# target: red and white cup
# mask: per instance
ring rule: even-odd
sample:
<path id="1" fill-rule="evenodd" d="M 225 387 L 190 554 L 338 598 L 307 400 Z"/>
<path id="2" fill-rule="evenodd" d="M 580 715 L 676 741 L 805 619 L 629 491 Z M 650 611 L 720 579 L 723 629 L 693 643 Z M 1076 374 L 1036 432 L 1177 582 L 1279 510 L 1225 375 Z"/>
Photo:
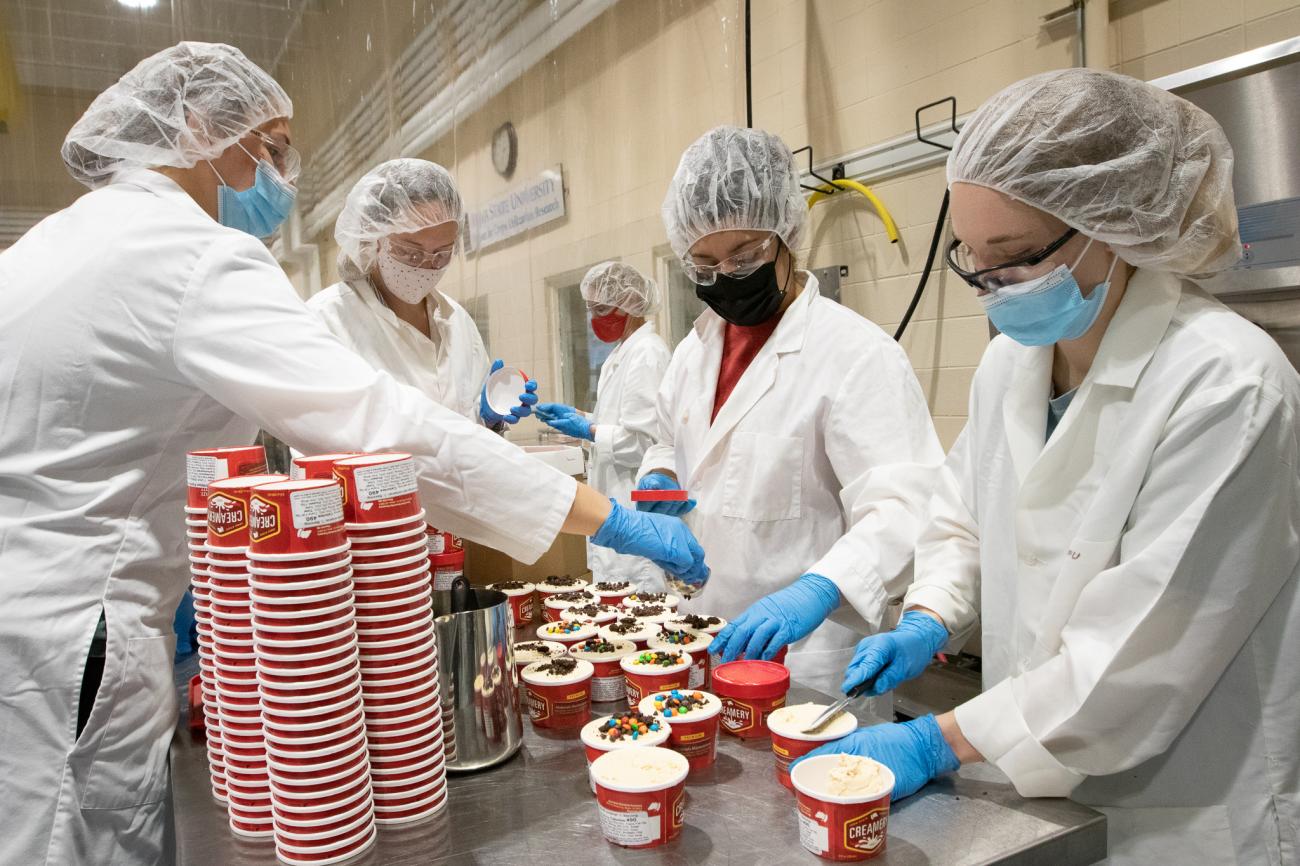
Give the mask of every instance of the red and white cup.
<path id="1" fill-rule="evenodd" d="M 723 701 L 722 728 L 726 732 L 745 739 L 768 737 L 767 717 L 774 711 L 784 706 L 790 683 L 790 670 L 775 662 L 756 660 L 739 660 L 719 665 L 711 670 L 711 691 Z"/>
<path id="2" fill-rule="evenodd" d="M 347 541 L 343 520 L 341 487 L 331 479 L 304 479 L 268 483 L 255 488 L 249 500 L 250 558 L 254 559 L 263 554 L 318 554 L 322 551 L 337 549 Z"/>
<path id="3" fill-rule="evenodd" d="M 518 628 L 532 623 L 536 614 L 536 604 L 535 585 L 528 582 L 521 582 L 510 581 L 487 585 L 487 589 L 500 592 L 506 595 L 510 611 L 511 625 Z M 519 582 L 519 586 L 507 585 Z"/>
<path id="4" fill-rule="evenodd" d="M 520 675 L 527 688 L 527 702 L 530 719 L 535 727 L 553 729 L 579 728 L 587 722 L 590 715 L 591 685 L 594 669 L 590 662 L 578 660 L 574 672 L 566 676 L 556 677 L 541 671 L 546 662 L 536 662 L 526 667 Z"/>
<path id="5" fill-rule="evenodd" d="M 591 701 L 601 703 L 624 700 L 627 696 L 625 675 L 621 663 L 623 659 L 637 652 L 635 645 L 629 641 L 606 641 L 598 637 L 594 639 L 569 645 L 567 649 L 570 656 L 590 663 L 593 667 L 593 677 L 591 683 Z M 593 641 L 614 646 L 611 652 L 596 652 L 583 648 Z"/>
<path id="6" fill-rule="evenodd" d="M 885 766 L 865 757 L 837 754 L 809 757 L 791 771 L 791 780 L 796 794 L 801 842 L 805 848 L 823 859 L 839 862 L 861 861 L 879 856 L 886 850 L 888 822 L 891 796 L 895 781 L 893 773 Z M 842 765 L 842 761 L 859 762 L 874 765 L 880 783 L 872 790 L 849 796 L 831 795 L 829 780 L 831 772 Z"/>
<path id="7" fill-rule="evenodd" d="M 646 646 L 650 650 L 663 650 L 668 651 L 679 649 L 690 652 L 694 661 L 690 674 L 688 686 L 692 689 L 708 688 L 711 659 L 708 649 L 713 639 L 712 635 L 685 629 L 670 629 L 665 625 L 660 627 L 659 633 L 649 639 Z"/>
<path id="8" fill-rule="evenodd" d="M 465 561 L 466 556 L 464 550 L 462 549 L 439 555 L 432 555 L 428 557 L 433 579 L 434 589 L 441 591 L 450 590 L 456 580 L 464 575 Z"/>
<path id="9" fill-rule="evenodd" d="M 581 729 L 580 738 L 583 744 L 588 767 L 605 752 L 631 748 L 665 746 L 671 733 L 671 725 L 665 720 L 661 720 L 659 729 L 642 734 L 635 738 L 624 736 L 617 740 L 611 740 L 601 736 L 600 731 L 611 720 L 617 722 L 621 714 L 617 714 L 610 716 L 604 716 L 591 720 Z M 595 780 L 589 776 L 592 793 L 595 794 Z"/>
<path id="10" fill-rule="evenodd" d="M 682 715 L 665 715 L 661 705 L 656 704 L 656 698 L 670 696 L 672 693 L 660 693 L 644 697 L 638 706 L 638 711 L 647 716 L 654 716 L 670 723 L 672 731 L 669 741 L 670 747 L 688 759 L 692 772 L 705 769 L 715 764 L 721 702 L 715 695 L 685 688 L 681 693 L 701 696 L 705 702 L 705 706 Z"/>
<path id="11" fill-rule="evenodd" d="M 403 453 L 380 453 L 344 458 L 333 463 L 334 476 L 343 484 L 345 517 L 348 523 L 372 526 L 423 517 L 418 497 L 417 473 L 412 455 Z"/>
<path id="12" fill-rule="evenodd" d="M 599 635 L 608 640 L 630 640 L 641 650 L 646 649 L 649 639 L 659 632 L 660 628 L 658 624 L 640 621 L 630 617 L 626 617 L 611 623 L 599 627 Z"/>
<path id="13" fill-rule="evenodd" d="M 547 661 L 567 655 L 567 645 L 559 642 L 547 640 L 530 640 L 521 642 L 516 642 L 512 648 L 516 675 L 517 679 L 521 675 L 524 668 L 537 661 Z M 549 654 L 536 651 L 529 646 L 538 644 L 543 645 L 546 649 L 550 650 Z"/>
<path id="14" fill-rule="evenodd" d="M 677 752 L 659 747 L 645 749 L 622 749 L 609 751 L 594 760 L 588 770 L 595 785 L 602 831 L 607 841 L 623 847 L 636 849 L 659 847 L 680 836 L 685 816 L 685 781 L 690 769 L 688 761 Z"/>
<path id="15" fill-rule="evenodd" d="M 551 622 L 559 621 L 563 611 L 571 607 L 584 605 L 595 602 L 595 595 L 583 589 L 557 593 L 546 596 L 542 603 L 544 621 Z"/>
<path id="16" fill-rule="evenodd" d="M 250 504 L 253 488 L 263 484 L 288 480 L 287 476 L 275 474 L 263 474 L 232 477 L 214 481 L 208 485 L 207 496 L 208 545 L 209 558 L 219 560 L 224 553 L 227 557 L 238 553 L 244 559 L 250 542 Z"/>
<path id="17" fill-rule="evenodd" d="M 638 706 L 644 697 L 660 692 L 688 688 L 689 672 L 694 660 L 689 653 L 674 651 L 671 655 L 680 657 L 680 661 L 667 665 L 639 661 L 650 652 L 648 651 L 627 656 L 620 661 L 625 676 L 627 700 L 630 706 Z"/>
<path id="18" fill-rule="evenodd" d="M 212 482 L 234 476 L 266 474 L 265 449 L 259 445 L 198 449 L 187 453 L 186 462 L 187 491 L 186 514 L 205 515 L 208 487 Z"/>
<path id="19" fill-rule="evenodd" d="M 842 738 L 854 732 L 857 727 L 857 720 L 851 713 L 843 712 L 818 733 L 808 734 L 803 733 L 830 705 L 808 703 L 783 707 L 769 714 L 767 722 L 770 733 L 778 783 L 793 791 L 793 785 L 790 778 L 790 766 L 792 762 L 825 744 Z"/>
<path id="20" fill-rule="evenodd" d="M 312 845 L 286 841 L 282 841 L 277 837 L 275 845 L 277 860 L 289 866 L 326 866 L 349 859 L 370 848 L 377 838 L 377 828 L 372 824 L 356 834 L 322 844 Z"/>
<path id="21" fill-rule="evenodd" d="M 336 461 L 351 457 L 360 456 L 360 452 L 345 452 L 341 453 L 317 455 L 306 455 L 293 458 L 290 470 L 290 477 L 295 480 L 302 479 L 334 479 L 333 466 Z"/>
<path id="22" fill-rule="evenodd" d="M 536 629 L 536 634 L 538 639 L 560 643 L 566 646 L 588 639 L 596 635 L 598 630 L 594 624 L 581 621 L 557 621 L 543 624 Z"/>
<path id="23" fill-rule="evenodd" d="M 596 582 L 586 588 L 596 596 L 600 603 L 616 606 L 620 605 L 627 596 L 636 591 L 635 585 L 628 581 L 610 581 L 608 582 Z"/>

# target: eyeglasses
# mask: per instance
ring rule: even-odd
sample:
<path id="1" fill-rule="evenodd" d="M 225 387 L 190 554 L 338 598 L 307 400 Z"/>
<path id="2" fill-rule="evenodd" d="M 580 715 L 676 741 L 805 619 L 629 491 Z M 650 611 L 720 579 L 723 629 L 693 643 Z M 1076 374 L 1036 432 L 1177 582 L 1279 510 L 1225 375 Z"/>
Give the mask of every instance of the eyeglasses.
<path id="1" fill-rule="evenodd" d="M 614 306 L 587 303 L 586 308 L 589 316 L 593 318 L 599 318 L 607 316 L 617 311 L 618 308 Z"/>
<path id="2" fill-rule="evenodd" d="M 769 251 L 780 239 L 773 233 L 766 238 L 756 242 L 718 263 L 711 265 L 699 264 L 689 257 L 682 259 L 681 263 L 685 273 L 693 283 L 703 286 L 714 285 L 718 273 L 737 278 L 743 278 L 751 275 L 767 262 Z"/>
<path id="3" fill-rule="evenodd" d="M 422 248 L 390 239 L 384 241 L 387 253 L 401 263 L 412 267 L 435 270 L 442 270 L 449 266 L 454 253 L 454 245 L 435 251 L 429 251 Z"/>
<path id="4" fill-rule="evenodd" d="M 301 156 L 299 151 L 291 145 L 283 143 L 264 133 L 254 130 L 252 134 L 264 144 L 271 158 L 272 163 L 285 182 L 291 184 L 295 183 L 300 174 L 301 168 Z"/>
<path id="5" fill-rule="evenodd" d="M 946 259 L 949 268 L 968 284 L 974 288 L 992 291 L 1004 286 L 1027 281 L 1042 276 L 1046 271 L 1040 267 L 1049 257 L 1060 249 L 1078 233 L 1077 229 L 1070 228 L 1056 240 L 1039 250 L 1023 257 L 993 267 L 979 269 L 975 253 L 962 241 L 954 239 L 947 252 Z"/>

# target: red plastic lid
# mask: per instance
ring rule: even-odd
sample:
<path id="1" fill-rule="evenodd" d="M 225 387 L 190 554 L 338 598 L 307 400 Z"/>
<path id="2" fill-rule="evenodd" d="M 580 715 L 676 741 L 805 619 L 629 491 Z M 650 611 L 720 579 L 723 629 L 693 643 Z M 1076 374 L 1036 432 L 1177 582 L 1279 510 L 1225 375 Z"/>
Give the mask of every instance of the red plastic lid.
<path id="1" fill-rule="evenodd" d="M 785 666 L 772 661 L 750 660 L 738 660 L 720 665 L 712 669 L 712 691 L 720 697 L 759 699 L 779 697 L 788 691 L 790 683 L 790 672 Z"/>

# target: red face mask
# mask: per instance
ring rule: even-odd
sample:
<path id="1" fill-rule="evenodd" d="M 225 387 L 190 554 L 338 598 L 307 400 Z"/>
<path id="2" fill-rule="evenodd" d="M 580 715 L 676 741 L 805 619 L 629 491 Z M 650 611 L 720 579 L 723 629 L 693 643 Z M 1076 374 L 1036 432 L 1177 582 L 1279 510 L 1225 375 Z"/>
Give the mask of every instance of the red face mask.
<path id="1" fill-rule="evenodd" d="M 598 339 L 607 343 L 613 343 L 619 341 L 624 335 L 628 318 L 626 314 L 615 311 L 603 316 L 592 317 L 590 321 L 593 332 Z"/>

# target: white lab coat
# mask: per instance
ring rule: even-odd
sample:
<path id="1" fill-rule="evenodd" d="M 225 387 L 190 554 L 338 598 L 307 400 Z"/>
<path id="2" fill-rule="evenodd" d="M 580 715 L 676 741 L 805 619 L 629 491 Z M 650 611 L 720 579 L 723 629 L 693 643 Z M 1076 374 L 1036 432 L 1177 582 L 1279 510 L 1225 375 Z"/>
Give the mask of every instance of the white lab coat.
<path id="1" fill-rule="evenodd" d="M 807 638 L 792 647 L 787 662 L 795 678 L 826 691 L 836 691 L 858 639 L 879 628 L 891 598 L 901 597 L 910 581 L 913 551 L 923 512 L 943 455 L 921 390 L 906 355 L 888 335 L 856 313 L 819 295 L 814 275 L 800 271 L 806 284 L 710 423 L 724 340 L 724 320 L 707 309 L 674 353 L 658 398 L 660 442 L 648 451 L 641 471 L 672 470 L 699 506 L 686 518 L 703 546 L 712 573 L 706 587 L 681 608 L 733 619 L 757 600 L 813 571 L 835 582 L 846 604 Z"/>
<path id="2" fill-rule="evenodd" d="M 631 509 L 630 493 L 636 485 L 638 471 L 645 453 L 658 437 L 657 395 L 672 354 L 652 323 L 647 321 L 611 352 L 600 369 L 595 410 L 588 416 L 595 427 L 595 438 L 590 450 L 588 481 L 596 489 Z M 608 548 L 592 545 L 588 540 L 588 564 L 596 581 L 630 581 L 644 591 L 663 591 L 667 589 L 663 571 L 647 559 L 617 553 Z"/>
<path id="3" fill-rule="evenodd" d="M 432 329 L 432 339 L 401 319 L 384 304 L 368 281 L 362 279 L 337 283 L 309 298 L 307 304 L 322 320 L 334 335 L 373 366 L 388 372 L 401 383 L 417 388 L 437 402 L 479 424 L 480 393 L 491 364 L 481 336 L 472 318 L 457 302 L 436 291 L 425 300 Z"/>
<path id="4" fill-rule="evenodd" d="M 1269 337 L 1196 288 L 1167 274 L 1139 271 L 1133 276 L 1093 364 L 1047 446 L 1043 446 L 1053 349 L 1021 347 L 1003 336 L 993 341 L 975 376 L 968 425 L 949 456 L 918 551 L 915 582 L 905 602 L 931 608 L 959 632 L 981 617 L 985 692 L 957 709 L 956 718 L 967 739 L 1027 796 L 1068 796 L 1107 812 L 1112 864 L 1296 864 L 1300 798 L 1300 606 L 1297 583 L 1300 522 L 1297 433 L 1300 379 Z"/>
<path id="5" fill-rule="evenodd" d="M 126 864 L 170 862 L 168 748 L 178 711 L 172 680 L 172 614 L 188 582 L 182 526 L 186 449 L 243 442 L 259 426 L 304 452 L 395 449 L 416 453 L 423 497 L 439 525 L 527 560 L 548 550 L 573 501 L 575 482 L 376 369 L 342 346 L 304 306 L 262 242 L 212 221 L 171 179 L 141 170 L 90 194 L 41 222 L 0 256 L 0 612 L 0 804 L 4 811 L 0 864 Z M 102 682 L 83 735 L 74 739 L 80 679 L 102 606 L 108 623 L 107 659 Z M 235 414 L 245 418 L 241 439 L 231 427 Z"/>

